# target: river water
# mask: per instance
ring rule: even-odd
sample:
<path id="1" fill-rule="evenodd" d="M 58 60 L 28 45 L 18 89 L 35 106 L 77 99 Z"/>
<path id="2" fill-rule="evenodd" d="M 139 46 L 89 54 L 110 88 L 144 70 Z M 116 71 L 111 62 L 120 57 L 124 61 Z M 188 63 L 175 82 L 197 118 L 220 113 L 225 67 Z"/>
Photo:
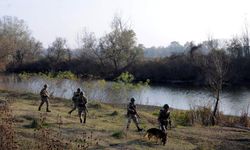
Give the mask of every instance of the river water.
<path id="1" fill-rule="evenodd" d="M 122 86 L 118 87 L 120 88 L 115 87 L 113 82 L 106 82 L 102 80 L 88 81 L 60 79 L 47 79 L 39 77 L 33 77 L 26 79 L 22 79 L 15 75 L 0 75 L 0 88 L 5 88 L 5 89 L 21 91 L 36 93 L 39 93 L 44 84 L 49 84 L 49 92 L 53 93 L 54 96 L 70 99 L 74 91 L 79 87 L 83 89 L 88 98 L 104 102 L 113 103 L 127 103 L 131 97 L 135 97 L 136 103 L 140 104 L 161 106 L 166 103 L 170 105 L 170 107 L 187 110 L 191 108 L 191 107 L 209 105 L 214 106 L 214 97 L 208 89 L 202 88 L 185 87 L 177 86 L 148 86 L 137 89 L 131 89 L 129 90 Z M 233 89 L 228 89 L 222 92 L 221 96 L 221 100 L 219 106 L 221 112 L 222 110 L 224 114 L 236 115 L 240 115 L 243 111 L 247 110 L 247 108 L 250 104 L 250 88 L 242 87 Z M 250 110 L 247 111 L 250 113 Z"/>

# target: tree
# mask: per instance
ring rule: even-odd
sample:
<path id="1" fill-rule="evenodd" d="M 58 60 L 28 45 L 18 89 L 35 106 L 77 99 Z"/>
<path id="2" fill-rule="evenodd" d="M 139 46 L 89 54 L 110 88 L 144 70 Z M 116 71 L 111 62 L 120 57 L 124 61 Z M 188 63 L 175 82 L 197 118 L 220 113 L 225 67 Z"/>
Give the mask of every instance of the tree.
<path id="1" fill-rule="evenodd" d="M 235 37 L 232 39 L 231 39 L 227 47 L 227 51 L 230 53 L 231 57 L 236 58 L 238 59 L 243 57 L 243 47 L 241 42 L 239 38 Z"/>
<path id="2" fill-rule="evenodd" d="M 66 44 L 67 43 L 66 39 L 58 37 L 52 44 L 48 49 L 47 56 L 51 62 L 57 63 L 62 62 L 64 61 L 72 59 L 71 58 L 71 53 L 69 49 Z"/>
<path id="3" fill-rule="evenodd" d="M 4 65 L 4 66 L 9 63 L 11 62 L 15 64 L 21 64 L 25 61 L 29 61 L 34 60 L 37 55 L 41 50 L 42 49 L 42 45 L 40 42 L 35 40 L 31 35 L 27 25 L 25 24 L 23 20 L 20 20 L 15 17 L 5 16 L 0 19 L 0 63 Z"/>
<path id="4" fill-rule="evenodd" d="M 104 61 L 112 66 L 114 75 L 121 74 L 119 73 L 123 72 L 134 64 L 138 60 L 143 57 L 143 50 L 141 46 L 142 45 L 137 45 L 136 40 L 136 35 L 134 31 L 126 25 L 123 21 L 120 16 L 115 16 L 112 22 L 111 27 L 112 31 L 100 39 L 99 44 L 99 48 L 101 56 L 101 57 Z"/>
<path id="5" fill-rule="evenodd" d="M 248 27 L 246 23 L 245 26 L 245 27 L 243 31 L 242 38 L 242 43 L 244 55 L 245 57 L 249 57 L 250 55 L 250 48 L 249 43 L 250 45 L 249 41 L 250 43 L 249 36 Z"/>
<path id="6" fill-rule="evenodd" d="M 127 25 L 119 16 L 115 16 L 111 24 L 111 32 L 107 33 L 102 37 L 98 39 L 95 37 L 94 33 L 85 31 L 84 30 L 83 34 L 78 35 L 78 43 L 80 51 L 80 58 L 83 60 L 90 58 L 93 60 L 95 60 L 102 66 L 101 69 L 109 73 L 111 72 L 112 76 L 116 76 L 123 72 L 127 70 L 143 57 L 143 45 L 141 44 L 138 45 L 136 41 L 136 35 L 134 31 L 130 28 Z"/>
<path id="7" fill-rule="evenodd" d="M 224 50 L 220 49 L 214 49 L 207 55 L 209 56 L 205 57 L 204 65 L 203 67 L 207 82 L 212 90 L 216 99 L 214 109 L 213 111 L 212 124 L 215 125 L 217 116 L 220 98 L 220 94 L 222 90 L 223 84 L 224 84 L 226 80 L 226 76 L 228 72 L 230 61 Z"/>

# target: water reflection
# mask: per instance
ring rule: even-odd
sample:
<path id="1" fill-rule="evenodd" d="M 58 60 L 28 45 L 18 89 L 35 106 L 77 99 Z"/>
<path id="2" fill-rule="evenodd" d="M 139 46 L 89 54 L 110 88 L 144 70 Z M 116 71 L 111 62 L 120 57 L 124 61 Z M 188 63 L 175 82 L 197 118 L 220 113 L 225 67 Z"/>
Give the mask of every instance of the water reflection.
<path id="1" fill-rule="evenodd" d="M 35 93 L 39 93 L 44 84 L 49 84 L 49 91 L 53 93 L 55 96 L 70 99 L 73 93 L 78 87 L 82 88 L 87 96 L 91 99 L 99 100 L 104 102 L 115 103 L 127 103 L 130 97 L 134 96 L 137 100 L 136 102 L 140 104 L 153 105 L 161 106 L 167 102 L 171 107 L 181 109 L 189 109 L 194 105 L 201 105 L 201 106 L 214 104 L 214 99 L 211 94 L 208 90 L 199 88 L 181 87 L 158 86 L 144 87 L 140 90 L 134 90 L 127 92 L 122 89 L 118 90 L 114 90 L 112 82 L 105 82 L 101 80 L 94 81 L 68 80 L 50 80 L 37 77 L 33 77 L 26 80 L 21 80 L 18 76 L 14 75 L 0 75 L 0 88 L 4 88 L 14 90 L 23 91 L 27 91 Z M 222 99 L 220 103 L 220 110 L 227 114 L 235 115 L 239 115 L 250 103 L 249 96 L 250 98 L 250 89 L 242 87 L 235 89 L 230 89 L 225 91 L 221 94 Z"/>

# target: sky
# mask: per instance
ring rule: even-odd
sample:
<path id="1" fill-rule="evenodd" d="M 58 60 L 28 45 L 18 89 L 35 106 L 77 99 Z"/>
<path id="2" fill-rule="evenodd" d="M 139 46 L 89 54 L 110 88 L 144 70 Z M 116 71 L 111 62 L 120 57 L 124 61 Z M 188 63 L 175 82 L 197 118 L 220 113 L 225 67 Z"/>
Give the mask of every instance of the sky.
<path id="1" fill-rule="evenodd" d="M 217 39 L 229 39 L 236 35 L 240 36 L 245 25 L 250 19 L 250 0 L 0 0 L 0 17 L 5 16 L 14 16 L 24 20 L 27 25 L 36 39 L 42 42 L 44 47 L 48 47 L 57 37 L 62 37 L 68 39 L 68 45 L 73 48 L 77 46 L 77 34 L 82 32 L 84 28 L 91 32 L 94 32 L 98 38 L 109 32 L 111 22 L 115 14 L 119 14 L 123 18 L 125 22 L 128 22 L 137 35 L 137 42 L 142 44 L 147 47 L 156 46 L 166 46 L 173 41 L 179 41 L 182 45 L 187 41 L 194 41 L 197 43 L 206 40 L 210 36 Z"/>

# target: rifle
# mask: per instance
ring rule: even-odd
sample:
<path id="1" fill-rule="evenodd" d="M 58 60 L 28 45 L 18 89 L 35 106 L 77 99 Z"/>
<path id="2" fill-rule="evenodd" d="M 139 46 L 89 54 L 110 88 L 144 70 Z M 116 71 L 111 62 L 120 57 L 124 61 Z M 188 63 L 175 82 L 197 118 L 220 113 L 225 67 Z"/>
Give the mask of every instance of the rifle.
<path id="1" fill-rule="evenodd" d="M 138 118 L 142 118 L 140 116 L 134 108 L 134 110 Z"/>
<path id="2" fill-rule="evenodd" d="M 54 96 L 54 91 L 50 93 L 48 97 L 49 98 L 53 98 Z"/>
<path id="3" fill-rule="evenodd" d="M 131 107 L 133 108 L 133 110 L 138 118 L 141 118 L 137 111 L 136 112 L 136 108 L 135 107 Z"/>

